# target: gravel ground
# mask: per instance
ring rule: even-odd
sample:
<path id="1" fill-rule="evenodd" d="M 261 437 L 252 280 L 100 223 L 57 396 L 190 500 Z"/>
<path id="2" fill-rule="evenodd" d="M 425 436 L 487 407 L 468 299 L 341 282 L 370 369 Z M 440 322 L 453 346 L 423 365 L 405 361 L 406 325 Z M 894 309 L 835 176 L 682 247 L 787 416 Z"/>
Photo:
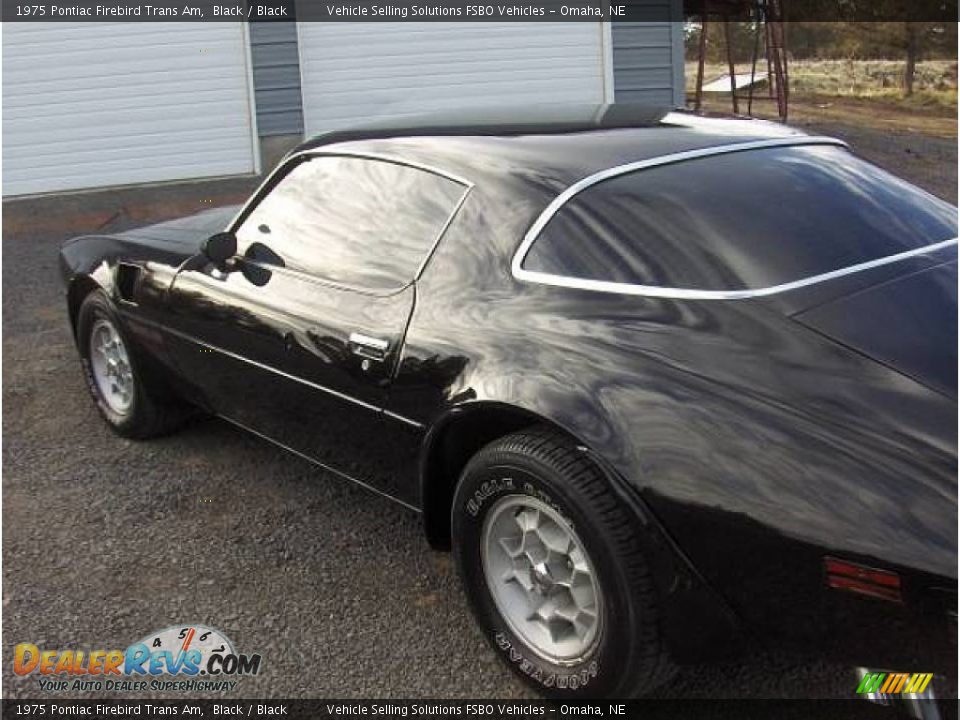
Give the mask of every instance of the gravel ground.
<path id="1" fill-rule="evenodd" d="M 13 645 L 29 641 L 47 648 L 124 648 L 153 630 L 194 621 L 221 629 L 243 653 L 259 652 L 264 658 L 260 676 L 243 679 L 233 697 L 523 697 L 527 693 L 486 647 L 469 614 L 448 556 L 431 551 L 422 537 L 417 516 L 385 500 L 317 471 L 314 467 L 216 420 L 202 421 L 169 438 L 143 443 L 119 439 L 100 421 L 86 393 L 67 324 L 56 264 L 59 245 L 66 238 L 105 223 L 111 228 L 180 215 L 194 203 L 201 207 L 226 202 L 247 187 L 206 184 L 6 203 L 4 207 L 3 270 L 3 696 L 41 697 L 35 679 L 12 675 Z M 769 651 L 725 666 L 687 668 L 659 695 L 679 697 L 849 697 L 853 687 L 849 668 Z M 922 150 L 924 171 L 943 177 L 942 187 L 956 195 L 956 144 L 938 150 L 935 161 Z M 899 162 L 908 149 L 886 141 L 870 151 L 887 149 L 891 166 L 905 173 L 912 167 Z"/>
<path id="2" fill-rule="evenodd" d="M 956 137 L 936 137 L 910 132 L 897 133 L 820 120 L 812 120 L 795 124 L 807 131 L 837 137 L 847 142 L 858 155 L 881 166 L 955 205 L 958 197 L 958 145 Z"/>

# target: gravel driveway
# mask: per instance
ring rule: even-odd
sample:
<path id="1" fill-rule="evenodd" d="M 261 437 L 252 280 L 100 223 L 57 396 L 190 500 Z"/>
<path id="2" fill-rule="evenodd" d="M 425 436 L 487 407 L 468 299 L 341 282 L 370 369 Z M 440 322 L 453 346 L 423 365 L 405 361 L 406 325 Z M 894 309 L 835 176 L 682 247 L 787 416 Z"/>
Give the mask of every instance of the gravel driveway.
<path id="1" fill-rule="evenodd" d="M 219 627 L 243 651 L 264 656 L 261 675 L 243 680 L 234 697 L 522 697 L 526 692 L 486 647 L 469 614 L 448 556 L 428 549 L 415 514 L 321 472 L 310 465 L 216 420 L 199 421 L 173 437 L 142 443 L 119 439 L 100 421 L 85 390 L 67 322 L 57 270 L 58 245 L 69 236 L 103 226 L 120 228 L 234 200 L 250 185 L 243 181 L 12 202 L 4 205 L 3 270 L 3 676 L 5 697 L 40 697 L 35 678 L 14 677 L 11 660 L 15 643 L 31 642 L 47 648 L 123 648 L 152 631 L 188 621 Z M 849 697 L 854 687 L 849 668 L 779 653 L 758 653 L 747 660 L 711 668 L 689 668 L 659 694 L 684 697 Z M 956 144 L 951 164 L 941 166 L 956 190 Z"/>

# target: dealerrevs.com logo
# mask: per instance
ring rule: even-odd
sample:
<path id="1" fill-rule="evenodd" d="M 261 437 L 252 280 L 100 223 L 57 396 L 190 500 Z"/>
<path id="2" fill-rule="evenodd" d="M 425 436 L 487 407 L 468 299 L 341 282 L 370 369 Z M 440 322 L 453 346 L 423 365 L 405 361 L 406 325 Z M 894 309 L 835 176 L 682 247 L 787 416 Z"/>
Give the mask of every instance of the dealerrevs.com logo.
<path id="1" fill-rule="evenodd" d="M 218 630 L 199 624 L 186 624 L 169 627 L 149 635 L 123 650 L 45 650 L 32 643 L 19 643 L 14 650 L 14 673 L 19 676 L 36 675 L 40 690 L 50 692 L 77 691 L 110 691 L 129 692 L 152 691 L 208 691 L 219 692 L 233 690 L 239 682 L 236 678 L 258 674 L 261 668 L 261 655 L 238 653 L 229 639 Z"/>

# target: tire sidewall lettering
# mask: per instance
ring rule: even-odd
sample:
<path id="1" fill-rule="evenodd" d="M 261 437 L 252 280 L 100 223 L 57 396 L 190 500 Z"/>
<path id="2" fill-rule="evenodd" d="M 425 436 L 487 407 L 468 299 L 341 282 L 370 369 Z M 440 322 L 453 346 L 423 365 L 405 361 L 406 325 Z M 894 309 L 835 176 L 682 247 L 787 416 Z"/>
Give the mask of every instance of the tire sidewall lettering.
<path id="1" fill-rule="evenodd" d="M 516 484 L 514 479 L 510 477 L 497 477 L 483 481 L 480 486 L 465 503 L 465 509 L 470 516 L 476 518 L 488 500 L 492 497 L 514 492 Z"/>
<path id="2" fill-rule="evenodd" d="M 583 667 L 571 672 L 556 671 L 542 666 L 540 662 L 528 658 L 522 650 L 515 647 L 507 631 L 499 630 L 494 633 L 493 640 L 494 646 L 500 650 L 507 661 L 515 666 L 521 672 L 529 678 L 550 689 L 570 690 L 574 691 L 588 686 L 592 680 L 599 675 L 599 664 L 596 659 L 592 659 Z"/>
<path id="3" fill-rule="evenodd" d="M 489 501 L 510 494 L 524 494 L 539 500 L 548 505 L 562 517 L 572 529 L 576 530 L 576 524 L 558 503 L 544 490 L 525 480 L 521 482 L 504 471 L 493 476 L 483 481 L 480 486 L 466 501 L 464 507 L 467 513 L 473 518 L 477 518 L 481 511 Z"/>

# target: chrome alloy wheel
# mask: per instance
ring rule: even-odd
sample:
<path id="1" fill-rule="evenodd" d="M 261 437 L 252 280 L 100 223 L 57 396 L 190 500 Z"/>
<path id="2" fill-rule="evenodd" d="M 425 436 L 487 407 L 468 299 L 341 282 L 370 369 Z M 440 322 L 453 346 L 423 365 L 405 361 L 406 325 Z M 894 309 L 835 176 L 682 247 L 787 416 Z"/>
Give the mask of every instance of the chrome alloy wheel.
<path id="1" fill-rule="evenodd" d="M 481 557 L 486 583 L 500 613 L 516 635 L 523 639 L 532 650 L 548 661 L 562 665 L 576 664 L 588 655 L 598 643 L 603 620 L 603 604 L 597 575 L 581 541 L 567 521 L 547 504 L 529 496 L 511 495 L 499 499 L 486 515 L 482 536 Z"/>
<path id="2" fill-rule="evenodd" d="M 129 412 L 133 401 L 134 389 L 134 379 L 126 347 L 115 326 L 108 319 L 100 318 L 93 325 L 90 335 L 90 362 L 93 376 L 101 396 L 111 410 L 123 416 Z"/>

